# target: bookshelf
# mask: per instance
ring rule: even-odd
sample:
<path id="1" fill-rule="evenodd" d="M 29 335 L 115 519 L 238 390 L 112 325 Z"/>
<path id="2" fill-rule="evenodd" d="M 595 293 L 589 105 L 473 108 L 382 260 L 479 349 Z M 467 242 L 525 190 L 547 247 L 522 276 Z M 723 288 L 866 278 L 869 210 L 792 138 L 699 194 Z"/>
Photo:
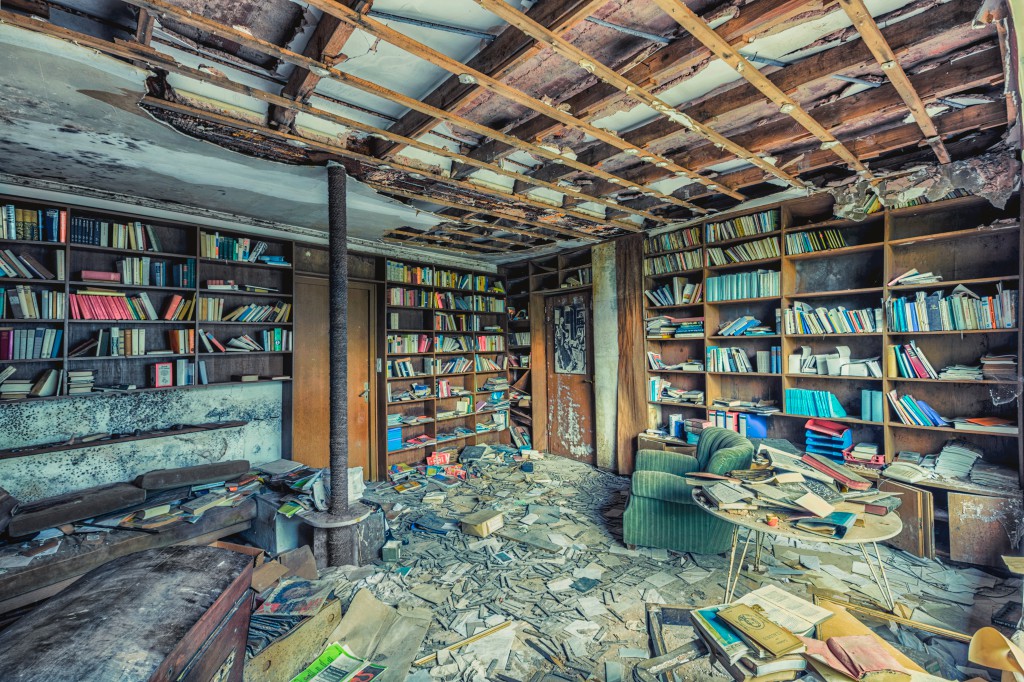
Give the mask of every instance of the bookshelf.
<path id="1" fill-rule="evenodd" d="M 961 283 L 981 298 L 1020 288 L 1022 262 L 1019 196 L 1014 196 L 1004 210 L 979 197 L 963 196 L 912 206 L 879 210 L 860 222 L 835 218 L 830 197 L 822 194 L 715 217 L 646 239 L 644 285 L 647 290 L 671 284 L 676 277 L 705 286 L 704 300 L 660 305 L 645 299 L 645 317 L 704 318 L 704 333 L 683 338 L 647 338 L 647 349 L 670 367 L 691 359 L 706 364 L 708 347 L 740 347 L 754 363 L 755 352 L 781 345 L 781 366 L 770 372 L 716 372 L 654 368 L 648 360 L 648 378 L 668 380 L 672 389 L 703 391 L 705 399 L 691 404 L 667 404 L 648 391 L 650 426 L 666 426 L 671 416 L 708 419 L 716 398 L 773 399 L 781 411 L 767 418 L 769 436 L 803 442 L 806 416 L 795 414 L 785 398 L 790 388 L 833 392 L 848 414 L 835 420 L 851 426 L 854 442 L 875 441 L 889 463 L 901 450 L 935 454 L 949 438 L 958 438 L 982 449 L 986 461 L 1012 469 L 1024 481 L 1024 454 L 1020 435 L 903 424 L 884 396 L 892 390 L 923 400 L 945 417 L 997 416 L 1022 424 L 1019 379 L 954 381 L 903 377 L 885 366 L 889 346 L 914 341 L 936 370 L 955 364 L 977 365 L 981 355 L 1004 352 L 1021 361 L 1020 302 L 1015 328 L 913 331 L 898 331 L 884 318 L 878 327 L 850 333 L 816 333 L 785 326 L 782 311 L 804 303 L 812 308 L 884 309 L 884 300 L 942 291 L 945 297 Z M 813 355 L 834 353 L 838 344 L 849 348 L 852 359 L 879 357 L 882 377 L 820 375 L 791 371 L 787 360 L 807 346 Z M 760 271 L 779 271 L 779 292 L 733 288 L 725 300 L 707 301 L 710 278 Z M 747 315 L 771 327 L 769 334 L 754 336 L 718 336 L 719 326 Z M 862 419 L 861 402 L 864 390 L 881 391 L 883 398 L 881 421 Z M 888 283 L 911 268 L 942 275 L 942 282 L 907 286 Z M 934 490 L 939 507 L 950 485 L 977 493 L 985 487 L 925 481 L 916 485 Z M 748 234 L 722 234 L 712 223 L 753 225 Z M 1008 491 L 993 489 L 986 494 L 1005 497 Z M 778 239 L 778 255 L 765 242 Z M 741 262 L 723 262 L 723 258 L 748 259 Z"/>
<path id="2" fill-rule="evenodd" d="M 386 295 L 385 402 L 384 438 L 388 465 L 421 462 L 432 451 L 447 447 L 510 442 L 508 402 L 495 409 L 485 406 L 496 392 L 508 400 L 509 368 L 506 282 L 501 276 L 411 262 L 387 260 L 385 264 Z M 409 443 L 418 438 L 428 441 L 421 444 Z"/>
<path id="3" fill-rule="evenodd" d="M 513 427 L 524 431 L 531 444 L 533 440 L 532 429 L 532 394 L 531 363 L 532 341 L 530 329 L 530 285 L 531 267 L 529 261 L 507 266 L 503 273 L 507 283 L 508 325 L 507 348 L 510 359 L 509 372 L 510 383 L 515 390 L 529 397 L 525 400 L 513 401 L 510 409 Z"/>
<path id="4" fill-rule="evenodd" d="M 50 278 L 0 277 L 0 289 L 5 299 L 0 316 L 0 335 L 23 335 L 26 329 L 43 329 L 44 349 L 53 346 L 48 358 L 0 359 L 0 368 L 12 366 L 17 369 L 7 380 L 36 382 L 48 369 L 64 374 L 91 371 L 95 389 L 134 385 L 133 392 L 244 383 L 254 374 L 262 381 L 288 381 L 291 373 L 290 310 L 293 288 L 293 242 L 252 236 L 240 231 L 221 230 L 65 204 L 44 203 L 15 196 L 0 196 L 0 206 L 14 206 L 14 210 L 5 209 L 5 219 L 15 217 L 15 238 L 0 230 L 0 250 L 9 266 L 13 257 L 28 256 L 48 271 Z M 267 258 L 280 264 L 229 259 L 223 252 L 214 257 L 206 233 L 221 237 L 221 246 L 263 242 Z M 262 306 L 277 313 L 264 319 L 251 310 L 237 320 L 201 319 L 195 307 L 202 298 L 222 299 L 225 317 L 239 307 Z M 250 336 L 261 347 L 247 352 L 209 351 L 199 338 L 200 330 L 211 333 L 227 349 L 229 339 Z M 48 319 L 27 319 L 16 314 L 11 296 L 18 286 L 30 287 L 32 296 L 15 296 L 20 302 L 31 297 Z M 171 386 L 154 386 L 151 369 L 158 363 L 172 363 L 174 380 Z M 229 280 L 261 290 L 210 290 L 209 280 Z M 57 395 L 5 399 L 6 403 L 67 397 L 67 380 Z M 92 339 L 100 343 L 79 355 L 73 352 Z M 33 214 L 43 221 L 43 230 L 33 227 L 28 218 Z M 165 319 L 165 314 L 178 305 L 179 319 Z M 74 393 L 75 397 L 104 395 L 109 391 Z M 47 329 L 60 334 L 56 344 L 47 339 Z M 105 273 L 118 273 L 117 281 L 110 281 Z M 27 218 L 18 232 L 19 215 Z M 105 290 L 104 294 L 88 295 L 95 290 Z M 109 342 L 116 328 L 115 345 Z"/>

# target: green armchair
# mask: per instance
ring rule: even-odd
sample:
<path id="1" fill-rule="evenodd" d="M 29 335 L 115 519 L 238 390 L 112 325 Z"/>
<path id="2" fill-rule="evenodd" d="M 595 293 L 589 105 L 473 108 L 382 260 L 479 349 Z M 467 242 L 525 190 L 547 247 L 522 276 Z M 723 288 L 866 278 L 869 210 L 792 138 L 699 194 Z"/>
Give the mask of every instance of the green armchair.
<path id="1" fill-rule="evenodd" d="M 623 538 L 626 545 L 663 548 L 700 554 L 717 554 L 727 551 L 731 544 L 732 526 L 712 516 L 693 503 L 692 488 L 685 480 L 685 474 L 699 471 L 723 475 L 732 470 L 750 468 L 754 448 L 749 440 L 730 430 L 713 427 L 703 430 L 697 443 L 696 457 L 667 451 L 639 450 L 637 457 L 636 468 L 632 476 L 629 502 L 623 518 Z"/>

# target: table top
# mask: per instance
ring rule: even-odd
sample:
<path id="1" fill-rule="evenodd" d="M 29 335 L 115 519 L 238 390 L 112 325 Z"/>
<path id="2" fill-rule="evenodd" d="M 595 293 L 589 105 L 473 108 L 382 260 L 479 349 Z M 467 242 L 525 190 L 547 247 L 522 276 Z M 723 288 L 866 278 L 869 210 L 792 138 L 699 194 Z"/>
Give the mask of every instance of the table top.
<path id="1" fill-rule="evenodd" d="M 902 531 L 903 525 L 898 515 L 892 512 L 882 516 L 864 513 L 864 507 L 850 502 L 843 502 L 835 506 L 836 511 L 854 512 L 858 514 L 858 521 L 863 520 L 863 525 L 856 525 L 849 529 L 843 538 L 830 537 L 798 529 L 792 526 L 789 522 L 781 520 L 777 526 L 768 526 L 764 519 L 766 512 L 761 511 L 738 514 L 713 508 L 698 494 L 700 489 L 695 489 L 693 493 L 694 502 L 708 513 L 731 524 L 766 534 L 791 538 L 807 542 L 819 542 L 852 545 L 884 541 L 897 535 Z"/>

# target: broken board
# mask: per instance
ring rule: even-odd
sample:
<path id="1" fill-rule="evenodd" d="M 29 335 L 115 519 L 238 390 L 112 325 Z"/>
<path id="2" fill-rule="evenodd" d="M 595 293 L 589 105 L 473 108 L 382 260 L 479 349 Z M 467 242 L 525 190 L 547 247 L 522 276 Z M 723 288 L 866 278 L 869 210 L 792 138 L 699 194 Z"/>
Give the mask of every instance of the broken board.
<path id="1" fill-rule="evenodd" d="M 319 655 L 330 642 L 329 638 L 341 620 L 341 602 L 333 598 L 317 614 L 301 623 L 280 639 L 246 662 L 244 676 L 246 682 L 287 682 L 303 671 L 308 664 Z"/>
<path id="2" fill-rule="evenodd" d="M 1002 567 L 1002 554 L 1016 554 L 1017 548 L 1011 543 L 1011 536 L 1018 536 L 1022 521 L 1021 501 L 1019 497 L 995 497 L 949 492 L 948 503 L 950 523 L 950 560 L 986 566 Z"/>
<path id="3" fill-rule="evenodd" d="M 878 487 L 879 491 L 901 495 L 901 505 L 895 512 L 903 523 L 903 529 L 899 534 L 886 542 L 892 546 L 908 552 L 916 556 L 930 559 L 934 559 L 934 510 L 932 493 L 906 484 L 887 479 L 879 482 Z"/>

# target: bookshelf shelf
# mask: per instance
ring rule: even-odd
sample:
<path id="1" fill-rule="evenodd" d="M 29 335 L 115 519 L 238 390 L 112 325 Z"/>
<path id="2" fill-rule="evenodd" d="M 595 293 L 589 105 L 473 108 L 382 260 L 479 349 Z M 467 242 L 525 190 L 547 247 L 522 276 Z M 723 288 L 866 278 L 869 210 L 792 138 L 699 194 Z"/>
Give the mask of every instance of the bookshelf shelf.
<path id="1" fill-rule="evenodd" d="M 883 287 L 868 287 L 866 288 L 858 288 L 838 290 L 803 292 L 797 292 L 785 294 L 785 298 L 794 299 L 803 299 L 830 298 L 842 296 L 847 296 L 871 294 L 877 294 L 881 295 L 883 292 Z"/>
<path id="2" fill-rule="evenodd" d="M 885 426 L 885 422 L 876 422 L 850 417 L 816 417 L 808 415 L 804 415 L 781 412 L 775 412 L 768 416 L 776 416 L 780 417 L 806 420 L 815 419 L 824 419 L 841 423 L 868 426 L 881 427 Z"/>
<path id="3" fill-rule="evenodd" d="M 707 266 L 706 271 L 713 272 L 726 271 L 736 269 L 741 269 L 747 267 L 756 267 L 766 265 L 774 265 L 781 262 L 781 257 L 772 257 L 768 258 L 748 261 L 735 262 L 716 265 L 711 265 Z"/>
<path id="4" fill-rule="evenodd" d="M 885 215 L 881 212 L 870 214 L 862 221 L 856 221 L 848 219 L 840 219 L 826 220 L 808 224 L 790 226 L 785 229 L 786 233 L 797 233 L 816 230 L 833 229 L 844 229 L 868 226 L 880 219 Z"/>
<path id="5" fill-rule="evenodd" d="M 986 329 L 964 330 L 919 331 L 887 331 L 888 336 L 914 336 L 918 335 L 933 336 L 941 336 L 971 334 L 998 334 L 1009 333 L 1014 334 L 1018 332 L 1020 328 Z"/>
<path id="6" fill-rule="evenodd" d="M 758 334 L 756 335 L 741 335 L 735 336 L 729 335 L 723 336 L 719 335 L 707 336 L 708 340 L 725 341 L 744 340 L 767 339 L 778 339 L 782 336 L 778 334 Z"/>
<path id="7" fill-rule="evenodd" d="M 847 376 L 845 375 L 824 375 L 801 373 L 788 373 L 783 375 L 787 378 L 801 380 L 828 380 L 851 381 L 862 381 L 881 382 L 886 379 L 879 377 Z"/>
<path id="8" fill-rule="evenodd" d="M 942 433 L 954 433 L 963 436 L 981 436 L 1018 439 L 1019 434 L 1012 434 L 975 430 L 967 430 L 950 427 L 926 426 L 905 424 L 891 420 L 888 425 L 892 428 L 923 431 L 928 431 Z"/>
<path id="9" fill-rule="evenodd" d="M 0 366 L 19 365 L 12 379 L 38 381 L 44 369 L 93 371 L 96 392 L 71 395 L 29 397 L 21 400 L 48 400 L 128 392 L 98 390 L 113 385 L 132 384 L 140 387 L 132 391 L 171 390 L 289 380 L 235 381 L 236 376 L 285 377 L 291 374 L 291 351 L 256 351 L 245 353 L 204 353 L 197 339 L 194 352 L 153 355 L 110 355 L 108 347 L 99 348 L 100 355 L 67 356 L 68 352 L 116 328 L 126 335 L 123 348 L 132 348 L 131 341 L 159 347 L 169 345 L 165 332 L 185 331 L 190 335 L 223 326 L 222 333 L 235 336 L 247 333 L 263 345 L 267 345 L 261 335 L 272 328 L 292 329 L 292 322 L 233 322 L 198 320 L 194 311 L 185 319 L 162 319 L 164 312 L 179 300 L 186 306 L 198 297 L 229 298 L 235 303 L 265 305 L 277 300 L 291 300 L 291 293 L 268 294 L 208 289 L 207 280 L 240 280 L 244 283 L 292 292 L 294 271 L 291 265 L 273 265 L 201 257 L 207 229 L 193 224 L 145 218 L 73 205 L 49 205 L 59 213 L 68 238 L 59 242 L 2 239 L 0 244 L 16 253 L 34 253 L 44 267 L 63 276 L 55 279 L 26 279 L 0 278 L 0 290 L 19 283 L 44 291 L 63 290 L 64 294 L 76 294 L 87 288 L 108 290 L 126 296 L 147 293 L 160 319 L 74 319 L 70 298 L 65 300 L 63 318 L 54 320 L 0 320 L 0 325 L 19 330 L 28 325 L 49 329 L 62 327 L 61 356 L 45 360 L 17 361 L 0 360 Z M 239 231 L 218 230 L 221 239 L 234 241 L 238 249 L 259 248 L 286 261 L 293 261 L 294 241 L 268 239 L 263 247 L 258 239 Z M 147 258 L 150 284 L 82 280 L 81 271 L 120 272 L 120 261 L 131 259 L 130 266 L 139 268 Z M 150 368 L 157 363 L 172 363 L 173 386 L 151 387 Z M 6 195 L 0 201 L 18 207 L 38 206 L 40 202 Z M 186 372 L 195 383 L 179 386 L 179 372 Z M 157 244 L 160 250 L 126 247 Z M 241 326 L 237 334 L 226 331 Z"/>
<path id="10" fill-rule="evenodd" d="M 255 384 L 290 383 L 292 379 L 263 379 L 256 381 L 231 381 L 213 382 L 206 384 L 176 385 L 164 387 L 149 387 L 120 391 L 97 391 L 79 394 L 54 396 L 36 397 L 12 400 L 0 400 L 0 404 L 33 402 L 41 401 L 64 400 L 78 398 L 94 399 L 105 396 L 155 392 L 159 391 L 190 390 L 237 385 L 244 386 Z M 15 361 L 0 361 L 6 363 Z"/>
<path id="11" fill-rule="evenodd" d="M 646 310 L 674 310 L 679 309 L 703 307 L 704 303 L 702 301 L 697 303 L 682 304 L 663 306 L 648 306 Z"/>
<path id="12" fill-rule="evenodd" d="M 716 376 L 734 376 L 758 378 L 778 378 L 782 375 L 778 373 L 742 372 L 712 372 L 710 371 L 705 374 Z"/>
<path id="13" fill-rule="evenodd" d="M 872 243 L 859 244 L 845 247 L 787 255 L 786 258 L 791 261 L 802 260 L 810 260 L 824 258 L 829 258 L 845 256 L 850 254 L 880 250 L 885 246 L 881 243 L 872 242 Z"/>
<path id="14" fill-rule="evenodd" d="M 771 301 L 779 301 L 782 296 L 766 296 L 762 297 L 756 297 L 735 299 L 731 299 L 715 301 L 707 301 L 706 304 L 710 306 L 743 305 L 741 304 Z"/>
<path id="15" fill-rule="evenodd" d="M 777 237 L 782 234 L 782 230 L 773 230 L 768 232 L 742 236 L 723 240 L 719 240 L 705 243 L 703 247 L 724 247 L 759 239 Z M 719 222 L 719 220 L 710 220 L 706 222 Z"/>
<path id="16" fill-rule="evenodd" d="M 678 276 L 695 275 L 703 272 L 703 268 L 690 268 L 692 269 L 687 269 L 654 274 L 646 274 L 644 278 L 651 279 L 657 279 Z"/>
<path id="17" fill-rule="evenodd" d="M 1000 276 L 955 280 L 951 280 L 928 284 L 906 285 L 897 285 L 886 287 L 890 292 L 913 291 L 931 289 L 943 289 L 955 287 L 959 285 L 966 285 L 964 286 L 991 284 L 1003 282 L 1019 282 L 1020 278 L 1018 275 L 1009 275 L 1007 276 Z"/>
<path id="18" fill-rule="evenodd" d="M 677 408 L 689 408 L 705 410 L 705 409 L 709 409 L 709 405 L 703 404 L 678 402 L 662 401 L 647 401 L 650 405 L 667 406 Z"/>
<path id="19" fill-rule="evenodd" d="M 907 248 L 922 243 L 941 241 L 951 241 L 1001 235 L 1008 233 L 1020 231 L 1020 223 L 1012 225 L 993 227 L 982 227 L 903 238 L 888 241 L 888 245 L 894 248 Z"/>
<path id="20" fill-rule="evenodd" d="M 946 384 L 957 385 L 1016 385 L 1020 382 L 1016 380 L 993 380 L 989 379 L 973 380 L 958 380 L 930 379 L 899 377 L 887 377 L 886 380 L 891 382 L 912 383 Z"/>
<path id="21" fill-rule="evenodd" d="M 787 334 L 785 338 L 825 338 L 878 337 L 883 337 L 883 332 L 857 332 L 859 333 L 847 334 L 838 333 L 816 334 Z"/>

